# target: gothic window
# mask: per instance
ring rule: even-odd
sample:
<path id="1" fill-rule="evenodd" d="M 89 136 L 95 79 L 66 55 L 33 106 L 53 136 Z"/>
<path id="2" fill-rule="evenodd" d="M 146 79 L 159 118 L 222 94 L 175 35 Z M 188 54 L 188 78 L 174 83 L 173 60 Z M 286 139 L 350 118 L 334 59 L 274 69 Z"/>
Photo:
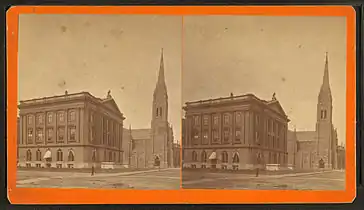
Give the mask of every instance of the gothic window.
<path id="1" fill-rule="evenodd" d="M 208 162 L 207 161 L 207 154 L 204 150 L 201 155 L 201 161 L 204 163 Z"/>
<path id="2" fill-rule="evenodd" d="M 32 154 L 30 150 L 28 148 L 26 155 L 26 161 L 32 161 Z"/>
<path id="3" fill-rule="evenodd" d="M 68 161 L 74 161 L 75 157 L 74 159 L 74 153 L 71 149 L 68 154 Z"/>
<path id="4" fill-rule="evenodd" d="M 162 117 L 162 107 L 160 107 L 159 110 L 159 116 Z"/>
<path id="5" fill-rule="evenodd" d="M 222 158 L 222 163 L 227 163 L 228 161 L 228 154 L 225 150 L 223 153 L 222 151 L 221 160 Z"/>
<path id="6" fill-rule="evenodd" d="M 63 153 L 61 149 L 58 149 L 57 152 L 57 161 L 63 161 Z"/>
<path id="7" fill-rule="evenodd" d="M 197 154 L 194 150 L 192 153 L 192 161 L 197 161 Z"/>
<path id="8" fill-rule="evenodd" d="M 41 159 L 41 151 L 38 149 L 36 152 L 36 161 L 41 161 L 42 157 Z"/>
<path id="9" fill-rule="evenodd" d="M 159 115 L 159 108 L 157 108 L 156 111 L 156 117 L 160 116 Z"/>
<path id="10" fill-rule="evenodd" d="M 239 154 L 238 153 L 234 153 L 233 159 L 233 163 L 239 163 Z"/>
<path id="11" fill-rule="evenodd" d="M 325 110 L 321 110 L 321 119 L 326 119 L 327 117 L 327 111 Z"/>

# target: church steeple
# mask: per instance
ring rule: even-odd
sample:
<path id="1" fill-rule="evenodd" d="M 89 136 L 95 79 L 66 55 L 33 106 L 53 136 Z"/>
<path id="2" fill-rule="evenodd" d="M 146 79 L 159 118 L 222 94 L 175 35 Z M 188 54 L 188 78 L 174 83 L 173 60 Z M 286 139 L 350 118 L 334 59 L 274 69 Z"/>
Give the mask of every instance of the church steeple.
<path id="1" fill-rule="evenodd" d="M 167 97 L 167 90 L 165 81 L 164 64 L 164 60 L 163 49 L 162 47 L 161 53 L 160 64 L 158 78 L 154 93 L 155 96 L 157 93 L 158 92 L 163 92 Z"/>
<path id="2" fill-rule="evenodd" d="M 331 91 L 329 79 L 328 59 L 328 54 L 326 51 L 325 58 L 325 63 L 323 79 L 321 87 L 319 96 L 320 98 L 324 98 L 329 97 L 330 101 L 331 99 Z"/>

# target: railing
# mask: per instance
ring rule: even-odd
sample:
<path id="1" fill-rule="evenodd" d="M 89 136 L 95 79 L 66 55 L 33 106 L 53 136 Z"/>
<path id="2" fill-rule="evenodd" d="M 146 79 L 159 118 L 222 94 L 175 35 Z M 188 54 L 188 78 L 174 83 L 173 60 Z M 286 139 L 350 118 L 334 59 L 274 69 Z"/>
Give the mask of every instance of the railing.
<path id="1" fill-rule="evenodd" d="M 189 105 L 194 105 L 211 104 L 215 104 L 223 102 L 226 102 L 234 100 L 240 100 L 249 99 L 253 98 L 262 101 L 252 94 L 246 94 L 244 95 L 236 96 L 224 97 L 212 99 L 187 102 L 186 103 L 187 107 Z"/>
<path id="2" fill-rule="evenodd" d="M 66 100 L 75 99 L 86 96 L 86 95 L 98 100 L 102 100 L 93 96 L 87 92 L 80 92 L 82 93 L 69 94 L 56 96 L 39 98 L 33 99 L 28 100 L 20 101 L 20 105 L 27 105 L 37 103 L 44 103 L 53 102 L 61 100 Z"/>

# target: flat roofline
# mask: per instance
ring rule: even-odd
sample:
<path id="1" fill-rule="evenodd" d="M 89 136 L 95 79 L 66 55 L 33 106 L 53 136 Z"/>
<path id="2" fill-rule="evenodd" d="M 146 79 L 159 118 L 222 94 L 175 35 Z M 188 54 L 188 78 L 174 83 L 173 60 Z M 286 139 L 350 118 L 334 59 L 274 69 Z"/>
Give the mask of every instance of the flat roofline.
<path id="1" fill-rule="evenodd" d="M 263 100 L 259 98 L 253 94 L 252 93 L 248 93 L 248 94 L 239 95 L 235 96 L 222 97 L 207 99 L 200 100 L 194 101 L 185 102 L 185 103 L 187 106 L 190 105 L 207 104 L 211 103 L 222 102 L 234 100 L 239 100 L 244 99 L 253 98 L 259 101 L 266 103 L 270 102 L 269 101 Z"/>

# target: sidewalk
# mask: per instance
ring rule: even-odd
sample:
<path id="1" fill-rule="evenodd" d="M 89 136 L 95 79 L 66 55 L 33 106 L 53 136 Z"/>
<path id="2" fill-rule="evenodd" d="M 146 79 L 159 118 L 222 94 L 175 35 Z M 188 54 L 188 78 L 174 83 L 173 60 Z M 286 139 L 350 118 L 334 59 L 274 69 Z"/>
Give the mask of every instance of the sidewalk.
<path id="1" fill-rule="evenodd" d="M 155 172 L 164 171 L 173 170 L 173 168 L 167 168 L 165 169 L 155 169 L 151 170 L 135 171 L 130 172 L 110 173 L 100 173 L 96 174 L 93 176 L 92 177 L 90 173 L 86 174 L 87 173 L 79 173 L 71 175 L 65 176 L 59 176 L 43 177 L 31 179 L 21 180 L 17 181 L 17 184 L 27 184 L 39 181 L 43 181 L 53 179 L 57 179 L 76 178 L 80 178 L 99 177 L 108 177 L 121 176 L 125 176 L 137 174 L 141 174 Z"/>

